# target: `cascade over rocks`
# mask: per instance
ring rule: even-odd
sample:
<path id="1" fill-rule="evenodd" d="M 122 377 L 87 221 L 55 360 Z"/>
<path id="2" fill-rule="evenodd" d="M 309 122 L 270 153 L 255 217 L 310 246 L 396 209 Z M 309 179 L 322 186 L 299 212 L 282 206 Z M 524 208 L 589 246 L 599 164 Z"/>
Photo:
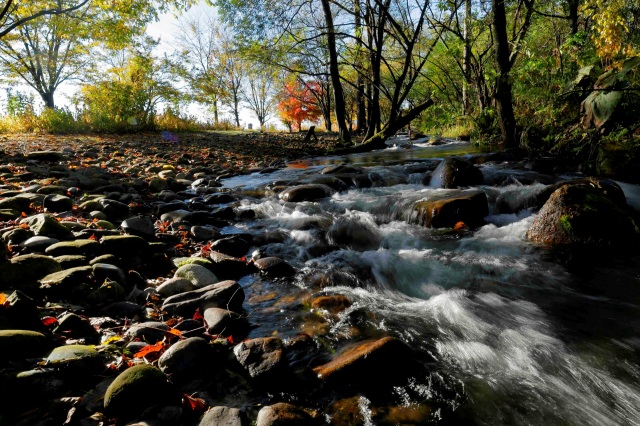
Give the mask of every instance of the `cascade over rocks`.
<path id="1" fill-rule="evenodd" d="M 483 184 L 483 175 L 481 171 L 470 162 L 460 158 L 450 157 L 443 160 L 433 172 L 429 186 L 436 188 L 458 188 L 479 185 Z"/>
<path id="2" fill-rule="evenodd" d="M 484 224 L 484 218 L 489 213 L 487 196 L 482 190 L 470 190 L 469 191 L 450 193 L 445 193 L 441 195 L 435 195 L 426 200 L 417 202 L 414 206 L 414 211 L 411 218 L 411 222 L 434 228 L 450 227 L 454 227 L 457 223 L 462 222 L 470 227 L 478 227 Z"/>

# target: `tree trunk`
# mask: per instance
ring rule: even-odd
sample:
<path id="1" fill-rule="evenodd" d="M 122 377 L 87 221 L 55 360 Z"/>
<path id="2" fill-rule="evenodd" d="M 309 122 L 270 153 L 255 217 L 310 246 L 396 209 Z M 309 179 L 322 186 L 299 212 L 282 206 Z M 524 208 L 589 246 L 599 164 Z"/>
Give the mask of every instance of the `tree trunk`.
<path id="1" fill-rule="evenodd" d="M 54 92 L 47 92 L 43 93 L 40 93 L 46 108 L 55 109 L 54 94 Z"/>
<path id="2" fill-rule="evenodd" d="M 350 141 L 350 135 L 346 123 L 346 107 L 343 89 L 340 78 L 337 52 L 335 31 L 332 13 L 330 5 L 330 0 L 321 0 L 327 29 L 327 48 L 329 52 L 330 70 L 331 81 L 334 90 L 335 104 L 335 111 L 339 134 L 339 138 L 346 142 Z"/>
<path id="3" fill-rule="evenodd" d="M 469 84 L 471 80 L 471 75 L 470 71 L 471 63 L 470 65 L 471 57 L 471 37 L 470 33 L 471 19 L 471 0 L 465 0 L 465 11 L 463 32 L 464 44 L 463 69 L 464 78 L 462 88 L 462 115 L 464 116 L 469 114 L 470 110 L 469 93 Z"/>
<path id="4" fill-rule="evenodd" d="M 217 125 L 219 124 L 218 102 L 218 101 L 214 99 L 212 107 L 214 116 L 214 124 Z"/>
<path id="5" fill-rule="evenodd" d="M 570 35 L 575 35 L 578 31 L 579 19 L 579 15 L 578 15 L 580 0 L 568 0 L 569 15 L 570 25 Z"/>
<path id="6" fill-rule="evenodd" d="M 367 127 L 366 107 L 365 102 L 365 83 L 363 75 L 363 53 L 364 49 L 362 24 L 361 19 L 361 9 L 360 0 L 355 0 L 354 4 L 356 41 L 357 45 L 356 62 L 355 66 L 357 74 L 356 83 L 356 106 L 357 110 L 356 117 L 356 132 L 364 132 Z"/>
<path id="7" fill-rule="evenodd" d="M 505 147 L 509 148 L 517 146 L 515 117 L 514 116 L 512 98 L 512 89 L 510 81 L 510 72 L 511 68 L 510 57 L 510 52 L 507 34 L 507 27 L 505 5 L 505 0 L 492 0 L 493 16 L 493 24 L 494 38 L 496 42 L 496 61 L 498 74 L 496 84 L 496 91 L 494 96 L 497 104 L 497 115 L 503 141 Z"/>

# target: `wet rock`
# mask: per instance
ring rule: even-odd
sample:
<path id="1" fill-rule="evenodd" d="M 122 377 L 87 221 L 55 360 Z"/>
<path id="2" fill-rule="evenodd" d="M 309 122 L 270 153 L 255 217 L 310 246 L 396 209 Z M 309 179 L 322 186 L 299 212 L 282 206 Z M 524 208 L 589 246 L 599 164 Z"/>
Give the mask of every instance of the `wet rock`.
<path id="1" fill-rule="evenodd" d="M 306 411 L 300 407 L 292 404 L 282 402 L 272 405 L 263 407 L 259 412 L 257 417 L 256 426 L 297 426 L 322 424 L 317 421 Z"/>
<path id="2" fill-rule="evenodd" d="M 336 191 L 343 191 L 349 188 L 351 182 L 346 182 L 342 179 L 336 176 L 322 175 L 318 175 L 301 180 L 300 183 L 303 184 L 324 185 Z"/>
<path id="3" fill-rule="evenodd" d="M 234 257 L 241 257 L 245 255 L 251 246 L 252 242 L 252 235 L 242 234 L 233 235 L 217 240 L 211 244 L 211 250 L 219 252 Z"/>
<path id="4" fill-rule="evenodd" d="M 236 408 L 218 406 L 210 408 L 201 418 L 198 426 L 248 426 L 249 423 L 245 414 L 240 410 Z"/>
<path id="5" fill-rule="evenodd" d="M 170 327 L 159 321 L 149 321 L 141 323 L 135 324 L 125 332 L 127 336 L 133 339 L 139 339 L 147 342 L 153 344 L 164 339 L 170 329 Z"/>
<path id="6" fill-rule="evenodd" d="M 25 251 L 31 253 L 44 253 L 48 247 L 55 244 L 59 242 L 58 239 L 45 236 L 33 236 L 19 244 L 19 247 Z"/>
<path id="7" fill-rule="evenodd" d="M 58 324 L 54 330 L 55 333 L 63 335 L 68 338 L 77 339 L 84 339 L 89 343 L 97 343 L 100 339 L 100 335 L 92 325 L 89 319 L 71 312 L 68 312 L 58 319 Z"/>
<path id="8" fill-rule="evenodd" d="M 636 244 L 640 236 L 640 222 L 637 216 L 627 204 L 623 202 L 620 194 L 611 187 L 607 186 L 599 188 L 591 184 L 577 183 L 562 186 L 553 193 L 535 218 L 527 233 L 527 238 L 533 242 L 556 245 L 572 245 L 598 247 L 624 248 Z"/>
<path id="9" fill-rule="evenodd" d="M 187 264 L 177 269 L 174 275 L 174 278 L 183 278 L 191 281 L 196 289 L 206 287 L 219 282 L 219 280 L 214 273 L 205 267 L 197 264 Z"/>
<path id="10" fill-rule="evenodd" d="M 36 281 L 48 275 L 62 270 L 60 264 L 51 257 L 37 254 L 29 254 L 14 257 L 8 262 L 0 263 L 0 285 L 10 287 L 18 286 Z"/>
<path id="11" fill-rule="evenodd" d="M 153 221 L 148 217 L 132 217 L 123 221 L 120 226 L 126 234 L 132 235 L 136 235 L 146 239 L 154 238 L 155 234 L 155 229 Z"/>
<path id="12" fill-rule="evenodd" d="M 12 330 L 0 330 L 0 360 L 19 360 L 27 358 L 37 357 L 42 355 L 47 351 L 50 346 L 50 342 L 45 335 L 39 332 L 28 330 Z"/>
<path id="13" fill-rule="evenodd" d="M 431 179 L 430 186 L 436 188 L 456 188 L 480 185 L 483 183 L 483 176 L 481 171 L 471 163 L 462 159 L 453 157 L 449 157 L 442 161 L 434 171 Z"/>
<path id="14" fill-rule="evenodd" d="M 136 255 L 148 248 L 149 245 L 147 241 L 138 236 L 130 235 L 106 235 L 99 240 L 104 252 L 115 254 L 122 258 Z"/>
<path id="15" fill-rule="evenodd" d="M 473 190 L 451 194 L 437 195 L 425 201 L 420 201 L 414 205 L 414 212 L 415 216 L 412 217 L 412 222 L 429 227 L 437 228 L 446 227 L 454 227 L 458 222 L 462 222 L 470 227 L 477 227 L 484 224 L 484 217 L 488 215 L 488 203 L 486 195 L 483 191 Z"/>
<path id="16" fill-rule="evenodd" d="M 344 165 L 327 166 L 319 173 L 324 174 L 361 174 L 365 171 L 361 168 L 349 165 Z"/>
<path id="17" fill-rule="evenodd" d="M 313 298 L 310 306 L 314 309 L 320 309 L 325 310 L 331 313 L 335 314 L 343 311 L 352 305 L 351 301 L 347 297 L 343 295 L 326 295 Z"/>
<path id="18" fill-rule="evenodd" d="M 283 345 L 281 339 L 274 337 L 249 339 L 237 345 L 233 348 L 233 352 L 236 359 L 245 370 L 251 378 L 264 380 L 277 377 L 282 372 L 286 365 L 283 355 Z"/>
<path id="19" fill-rule="evenodd" d="M 51 245 L 46 248 L 45 253 L 51 256 L 74 255 L 80 255 L 93 256 L 99 253 L 101 248 L 99 243 L 97 241 L 88 239 L 77 239 L 79 240 L 65 241 L 56 243 Z"/>
<path id="20" fill-rule="evenodd" d="M 196 290 L 171 296 L 163 302 L 162 309 L 170 314 L 188 317 L 192 317 L 197 308 L 202 312 L 211 307 L 217 307 L 231 310 L 235 312 L 241 312 L 245 296 L 243 289 L 236 281 L 223 281 L 218 283 Z"/>
<path id="21" fill-rule="evenodd" d="M 359 251 L 376 250 L 378 249 L 382 240 L 382 237 L 374 223 L 368 223 L 367 221 L 356 218 L 341 218 L 334 223 L 327 233 L 327 238 L 329 243 Z"/>
<path id="22" fill-rule="evenodd" d="M 287 188 L 279 194 L 279 198 L 287 202 L 291 202 L 314 201 L 332 196 L 336 191 L 326 185 L 316 184 L 308 184 L 306 185 L 300 185 Z"/>
<path id="23" fill-rule="evenodd" d="M 150 408 L 156 406 L 161 406 L 179 405 L 180 401 L 179 397 L 173 388 L 168 382 L 165 375 L 157 368 L 147 364 L 139 364 L 128 369 L 118 375 L 108 388 L 104 396 L 104 411 L 110 417 L 115 417 L 122 421 L 132 420 Z"/>
<path id="24" fill-rule="evenodd" d="M 74 203 L 72 199 L 66 196 L 57 194 L 50 194 L 45 197 L 43 201 L 43 207 L 49 212 L 55 213 L 59 213 L 69 211 L 72 209 Z"/>
<path id="25" fill-rule="evenodd" d="M 391 337 L 386 337 L 377 340 L 373 339 L 360 342 L 348 348 L 336 356 L 330 362 L 312 369 L 321 381 L 335 386 L 369 386 L 373 384 L 380 385 L 381 383 L 398 381 L 419 370 L 410 349 L 399 340 Z M 371 372 L 377 372 L 373 376 Z"/>
<path id="26" fill-rule="evenodd" d="M 155 289 L 162 296 L 166 298 L 174 295 L 190 291 L 197 289 L 196 288 L 191 280 L 184 278 L 179 277 L 175 277 L 165 281 Z"/>
<path id="27" fill-rule="evenodd" d="M 204 203 L 208 205 L 213 205 L 226 204 L 231 203 L 237 201 L 236 197 L 230 194 L 224 193 L 217 193 L 209 195 L 204 198 Z"/>
<path id="28" fill-rule="evenodd" d="M 184 382 L 197 377 L 202 378 L 211 372 L 221 367 L 220 363 L 215 362 L 216 360 L 220 361 L 220 357 L 216 353 L 208 341 L 200 337 L 191 337 L 174 343 L 166 352 L 164 352 L 158 361 L 158 366 L 162 372 L 170 377 L 173 382 Z"/>
<path id="29" fill-rule="evenodd" d="M 211 269 L 218 278 L 225 280 L 237 280 L 244 276 L 258 272 L 258 269 L 253 264 L 231 256 L 226 255 L 220 252 L 212 251 L 209 256 L 211 260 Z"/>
<path id="30" fill-rule="evenodd" d="M 296 270 L 290 265 L 282 259 L 277 257 L 267 257 L 258 259 L 253 262 L 262 275 L 264 275 L 270 278 L 282 278 L 294 276 L 296 274 Z"/>
<path id="31" fill-rule="evenodd" d="M 88 372 L 98 372 L 104 369 L 103 364 L 104 360 L 102 355 L 91 346 L 81 345 L 68 345 L 57 347 L 50 353 L 46 360 L 47 363 L 54 367 L 77 371 L 80 370 Z"/>
<path id="32" fill-rule="evenodd" d="M 217 334 L 225 336 L 233 336 L 237 337 L 244 336 L 247 332 L 249 328 L 249 324 L 246 317 L 235 312 L 220 308 L 209 308 L 204 311 L 204 320 L 207 331 L 211 334 Z"/>
<path id="33" fill-rule="evenodd" d="M 24 219 L 23 222 L 27 224 L 36 236 L 47 236 L 61 240 L 72 239 L 73 235 L 67 228 L 60 224 L 56 218 L 50 215 L 44 214 L 38 214 Z"/>

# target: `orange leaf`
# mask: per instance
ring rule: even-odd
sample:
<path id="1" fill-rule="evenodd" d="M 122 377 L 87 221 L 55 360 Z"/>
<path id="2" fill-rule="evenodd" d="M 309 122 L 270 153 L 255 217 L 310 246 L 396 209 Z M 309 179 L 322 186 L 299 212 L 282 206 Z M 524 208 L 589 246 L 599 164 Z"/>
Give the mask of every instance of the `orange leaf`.
<path id="1" fill-rule="evenodd" d="M 454 227 L 454 230 L 458 231 L 468 229 L 468 227 L 464 222 L 460 221 L 456 223 Z"/>
<path id="2" fill-rule="evenodd" d="M 231 335 L 227 337 L 226 336 L 227 341 L 231 344 L 235 344 L 233 337 Z"/>
<path id="3" fill-rule="evenodd" d="M 4 293 L 0 293 L 0 306 L 8 306 L 9 304 L 9 303 L 5 294 Z"/>
<path id="4" fill-rule="evenodd" d="M 25 212 L 21 212 L 21 216 L 23 217 L 27 217 L 28 216 Z"/>
<path id="5" fill-rule="evenodd" d="M 164 348 L 164 342 L 160 341 L 155 344 L 146 346 L 132 356 L 135 358 L 143 358 L 148 355 L 150 354 L 157 353 L 163 350 Z"/>
<path id="6" fill-rule="evenodd" d="M 168 333 L 172 334 L 179 337 L 181 336 L 181 331 L 173 328 L 170 328 L 168 331 Z"/>
<path id="7" fill-rule="evenodd" d="M 96 234 L 93 234 L 87 239 L 96 241 L 97 239 L 95 235 Z"/>

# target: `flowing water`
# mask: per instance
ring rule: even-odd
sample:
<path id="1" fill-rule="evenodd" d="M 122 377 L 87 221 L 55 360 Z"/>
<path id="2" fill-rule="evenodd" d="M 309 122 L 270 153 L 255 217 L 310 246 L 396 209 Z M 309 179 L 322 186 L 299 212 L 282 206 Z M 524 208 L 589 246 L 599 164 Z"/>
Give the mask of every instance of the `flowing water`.
<path id="1" fill-rule="evenodd" d="M 411 224 L 411 207 L 416 201 L 452 191 L 422 184 L 424 174 L 433 169 L 433 158 L 474 152 L 469 144 L 451 144 L 435 148 L 391 149 L 367 155 L 296 162 L 288 168 L 269 175 L 255 174 L 225 180 L 225 187 L 246 191 L 241 208 L 255 210 L 257 218 L 228 228 L 224 232 L 278 233 L 282 238 L 262 248 L 262 254 L 282 257 L 300 270 L 294 284 L 247 278 L 241 282 L 245 287 L 249 309 L 258 327 L 251 332 L 254 337 L 277 331 L 283 338 L 304 331 L 333 346 L 368 335 L 395 335 L 417 351 L 426 361 L 433 358 L 431 373 L 420 374 L 392 390 L 393 403 L 407 408 L 437 400 L 438 409 L 432 411 L 426 423 L 548 425 L 640 425 L 640 262 L 632 256 L 590 264 L 560 261 L 555 252 L 529 243 L 524 236 L 535 215 L 529 208 L 501 214 L 500 203 L 516 205 L 558 178 L 515 169 L 505 163 L 480 165 L 486 181 L 508 174 L 512 179 L 500 186 L 480 185 L 490 199 L 490 213 L 484 226 L 474 231 L 437 230 Z M 253 197 L 267 185 L 315 176 L 328 164 L 346 163 L 364 167 L 374 186 L 341 192 L 318 202 L 285 203 L 273 195 Z M 344 294 L 355 303 L 345 311 L 321 323 L 299 304 L 308 294 Z M 640 208 L 640 187 L 621 183 L 631 205 Z M 364 424 L 374 424 L 369 400 L 362 395 L 359 404 Z M 340 248 L 332 251 L 321 249 L 333 242 Z M 344 239 L 345 230 L 352 230 L 355 237 Z"/>

